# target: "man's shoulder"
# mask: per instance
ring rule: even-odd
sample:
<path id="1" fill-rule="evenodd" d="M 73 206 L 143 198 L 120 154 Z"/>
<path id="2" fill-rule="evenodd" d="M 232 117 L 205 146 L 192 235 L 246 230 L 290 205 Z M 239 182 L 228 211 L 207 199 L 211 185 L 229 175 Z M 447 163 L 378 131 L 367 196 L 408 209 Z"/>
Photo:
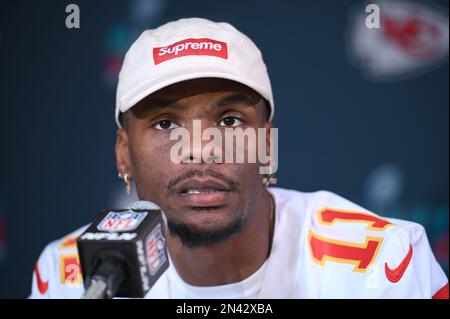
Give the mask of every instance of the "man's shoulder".
<path id="1" fill-rule="evenodd" d="M 286 235 L 284 248 L 288 243 L 296 240 L 297 244 L 290 244 L 291 249 L 300 251 L 296 268 L 297 274 L 302 285 L 297 289 L 301 297 L 361 298 L 368 297 L 431 297 L 447 283 L 447 278 L 436 261 L 429 245 L 424 227 L 413 222 L 381 216 L 365 208 L 332 192 L 322 191 L 308 193 L 282 189 L 276 189 L 273 193 L 280 200 L 282 229 Z"/>
<path id="2" fill-rule="evenodd" d="M 363 231 L 367 228 L 376 231 L 385 231 L 392 225 L 391 218 L 383 217 L 339 195 L 329 191 L 323 190 L 312 192 L 303 192 L 295 190 L 279 188 L 271 188 L 270 191 L 274 196 L 277 203 L 277 217 L 289 225 L 295 224 L 296 229 L 301 224 L 310 230 L 315 230 L 330 233 L 356 231 Z M 397 226 L 420 227 L 420 225 L 406 221 L 398 221 Z"/>
<path id="3" fill-rule="evenodd" d="M 322 190 L 311 192 L 303 192 L 295 190 L 280 188 L 270 188 L 271 192 L 275 197 L 280 214 L 289 215 L 292 219 L 299 215 L 308 224 L 311 229 L 316 229 L 328 233 L 337 233 L 355 231 L 364 233 L 368 230 L 387 236 L 399 231 L 409 233 L 423 233 L 424 229 L 419 223 L 382 216 L 363 207 L 356 203 L 330 191 Z"/>
<path id="4" fill-rule="evenodd" d="M 83 289 L 82 277 L 79 259 L 76 242 L 77 239 L 89 225 L 85 225 L 65 236 L 53 241 L 46 245 L 35 264 L 34 269 L 32 283 L 32 292 L 29 298 L 77 298 L 81 296 Z"/>
<path id="5" fill-rule="evenodd" d="M 81 227 L 64 236 L 53 241 L 46 246 L 50 249 L 57 250 L 72 249 L 76 248 L 76 241 L 81 234 L 87 229 L 89 225 L 85 225 Z"/>

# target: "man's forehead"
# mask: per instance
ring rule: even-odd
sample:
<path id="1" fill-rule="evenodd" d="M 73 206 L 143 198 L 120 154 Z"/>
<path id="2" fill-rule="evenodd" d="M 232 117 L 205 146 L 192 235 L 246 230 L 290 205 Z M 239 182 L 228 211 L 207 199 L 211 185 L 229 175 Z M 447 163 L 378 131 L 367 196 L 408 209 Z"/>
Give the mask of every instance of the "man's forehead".
<path id="1" fill-rule="evenodd" d="M 169 98 L 181 98 L 195 95 L 199 95 L 211 93 L 225 93 L 232 92 L 244 94 L 257 97 L 260 95 L 252 89 L 240 83 L 231 80 L 216 78 L 202 78 L 189 80 L 176 83 L 161 89 L 151 94 L 148 98 L 159 98 L 164 97 Z"/>
<path id="2" fill-rule="evenodd" d="M 181 101 L 197 97 L 209 99 L 211 103 L 217 106 L 223 106 L 241 103 L 249 105 L 254 105 L 262 99 L 260 95 L 252 89 L 242 84 L 230 80 L 213 78 L 203 78 L 179 82 L 159 90 L 146 97 L 133 108 L 133 111 L 139 109 L 148 109 L 149 105 L 158 108 L 170 106 L 178 106 L 182 105 Z"/>

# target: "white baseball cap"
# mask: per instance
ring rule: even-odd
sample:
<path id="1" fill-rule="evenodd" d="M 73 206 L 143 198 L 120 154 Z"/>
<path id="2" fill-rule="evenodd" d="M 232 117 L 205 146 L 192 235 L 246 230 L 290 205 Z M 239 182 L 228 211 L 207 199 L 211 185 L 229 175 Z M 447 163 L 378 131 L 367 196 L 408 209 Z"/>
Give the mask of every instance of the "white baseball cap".
<path id="1" fill-rule="evenodd" d="M 124 113 L 147 96 L 156 91 L 172 84 L 186 80 L 210 77 L 228 79 L 244 84 L 257 92 L 270 103 L 270 121 L 274 113 L 274 105 L 270 80 L 260 51 L 249 38 L 228 23 L 218 23 L 200 18 L 186 18 L 165 24 L 155 29 L 147 30 L 143 32 L 130 48 L 126 54 L 119 76 L 116 98 L 116 105 L 115 116 L 117 125 L 121 127 L 119 120 L 120 112 Z"/>

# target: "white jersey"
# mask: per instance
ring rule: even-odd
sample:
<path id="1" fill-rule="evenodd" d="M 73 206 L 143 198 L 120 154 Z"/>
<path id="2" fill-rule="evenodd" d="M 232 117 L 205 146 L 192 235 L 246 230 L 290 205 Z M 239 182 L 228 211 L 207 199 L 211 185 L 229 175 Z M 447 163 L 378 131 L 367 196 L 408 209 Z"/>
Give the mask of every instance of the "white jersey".
<path id="1" fill-rule="evenodd" d="M 276 216 L 272 251 L 264 266 L 264 274 L 258 274 L 258 288 L 256 297 L 263 298 L 448 298 L 448 279 L 432 253 L 424 228 L 418 224 L 397 219 L 381 217 L 335 194 L 325 191 L 306 193 L 278 188 L 269 188 L 276 202 Z M 36 264 L 33 277 L 31 298 L 79 298 L 84 292 L 75 240 L 86 228 L 86 226 L 63 238 L 50 243 L 44 250 Z M 173 282 L 176 271 L 174 266 L 170 265 L 144 298 L 173 298 L 180 295 L 180 291 L 170 291 L 177 287 Z M 221 286 L 211 287 L 221 291 Z M 186 298 L 196 298 L 187 294 Z"/>

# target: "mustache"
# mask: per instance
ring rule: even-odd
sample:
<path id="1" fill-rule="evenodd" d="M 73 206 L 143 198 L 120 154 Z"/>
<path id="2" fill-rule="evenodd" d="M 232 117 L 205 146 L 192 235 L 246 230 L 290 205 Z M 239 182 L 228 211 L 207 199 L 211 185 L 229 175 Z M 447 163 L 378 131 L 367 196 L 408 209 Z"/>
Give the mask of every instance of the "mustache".
<path id="1" fill-rule="evenodd" d="M 168 182 L 167 187 L 168 190 L 173 191 L 173 187 L 187 179 L 189 179 L 198 176 L 196 177 L 210 176 L 214 178 L 222 181 L 226 183 L 231 189 L 235 189 L 240 186 L 240 182 L 223 174 L 214 170 L 209 169 L 203 170 L 193 169 L 187 171 L 171 180 Z"/>

